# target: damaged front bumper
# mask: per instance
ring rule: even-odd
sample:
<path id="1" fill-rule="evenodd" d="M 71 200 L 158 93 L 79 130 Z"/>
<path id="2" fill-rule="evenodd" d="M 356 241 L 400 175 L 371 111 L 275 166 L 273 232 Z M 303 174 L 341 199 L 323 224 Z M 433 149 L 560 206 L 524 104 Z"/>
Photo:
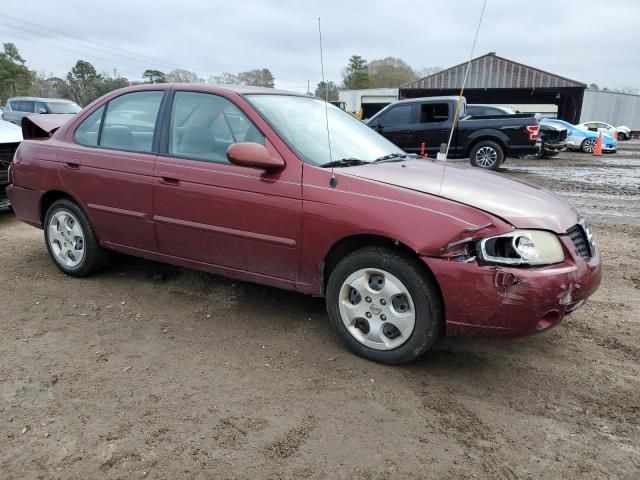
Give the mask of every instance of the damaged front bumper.
<path id="1" fill-rule="evenodd" d="M 599 251 L 594 247 L 593 255 L 588 258 L 581 257 L 568 236 L 559 237 L 567 254 L 563 263 L 542 267 L 514 267 L 482 265 L 475 261 L 459 261 L 452 258 L 421 257 L 438 280 L 444 301 L 446 317 L 446 334 L 450 336 L 471 335 L 502 336 L 523 336 L 542 332 L 555 326 L 568 314 L 580 307 L 599 287 L 601 280 L 601 263 Z"/>

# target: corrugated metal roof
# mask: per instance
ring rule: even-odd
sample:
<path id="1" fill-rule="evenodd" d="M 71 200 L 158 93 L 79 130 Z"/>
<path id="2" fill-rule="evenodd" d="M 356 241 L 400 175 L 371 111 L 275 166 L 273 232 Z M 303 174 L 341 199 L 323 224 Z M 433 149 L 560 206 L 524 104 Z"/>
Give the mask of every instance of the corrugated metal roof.
<path id="1" fill-rule="evenodd" d="M 553 74 L 500 57 L 492 52 L 472 60 L 465 88 L 543 88 L 576 87 L 586 88 L 586 84 Z M 402 86 L 401 89 L 450 89 L 461 88 L 467 66 L 466 62 Z"/>

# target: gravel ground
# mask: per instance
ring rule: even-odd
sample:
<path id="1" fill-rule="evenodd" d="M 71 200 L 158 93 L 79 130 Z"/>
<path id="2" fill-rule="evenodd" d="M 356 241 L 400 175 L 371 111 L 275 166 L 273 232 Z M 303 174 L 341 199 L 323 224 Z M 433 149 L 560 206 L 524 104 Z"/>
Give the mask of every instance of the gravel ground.
<path id="1" fill-rule="evenodd" d="M 420 363 L 392 368 L 368 362 L 346 352 L 329 328 L 322 300 L 128 257 L 117 257 L 104 273 L 79 281 L 60 274 L 47 256 L 40 231 L 20 223 L 9 213 L 0 214 L 0 281 L 3 289 L 0 295 L 0 478 L 5 479 L 145 478 L 170 479 L 247 478 L 276 479 L 393 479 L 640 478 L 640 142 L 626 142 L 619 154 L 599 158 L 568 152 L 553 160 L 509 160 L 502 172 L 551 188 L 589 216 L 605 260 L 604 283 L 591 302 L 566 319 L 559 327 L 539 336 L 509 340 L 467 338 L 442 340 Z"/>

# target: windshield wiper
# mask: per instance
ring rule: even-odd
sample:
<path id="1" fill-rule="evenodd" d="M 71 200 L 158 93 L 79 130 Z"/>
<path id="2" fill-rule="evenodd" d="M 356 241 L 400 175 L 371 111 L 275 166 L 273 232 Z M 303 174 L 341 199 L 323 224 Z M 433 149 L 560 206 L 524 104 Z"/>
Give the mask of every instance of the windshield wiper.
<path id="1" fill-rule="evenodd" d="M 355 158 L 343 158 L 343 159 L 332 161 L 319 166 L 323 168 L 336 167 L 345 167 L 363 165 L 369 163 L 363 160 Z"/>
<path id="2" fill-rule="evenodd" d="M 372 163 L 394 162 L 398 162 L 402 161 L 407 158 L 417 158 L 417 155 L 413 154 L 399 153 L 390 153 L 392 154 L 385 155 L 378 158 L 371 162 Z"/>

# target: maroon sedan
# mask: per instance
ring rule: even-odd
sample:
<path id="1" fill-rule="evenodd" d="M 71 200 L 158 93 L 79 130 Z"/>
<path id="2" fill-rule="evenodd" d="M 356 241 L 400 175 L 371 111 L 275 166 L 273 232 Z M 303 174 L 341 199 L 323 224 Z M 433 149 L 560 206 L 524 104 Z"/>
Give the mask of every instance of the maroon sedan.
<path id="1" fill-rule="evenodd" d="M 409 156 L 352 116 L 315 98 L 267 89 L 163 84 L 132 87 L 109 93 L 63 124 L 48 116 L 31 117 L 22 126 L 28 139 L 20 145 L 10 170 L 9 198 L 19 219 L 44 230 L 45 244 L 56 265 L 66 274 L 82 277 L 104 265 L 108 249 L 254 282 L 326 297 L 329 320 L 350 349 L 365 358 L 390 364 L 411 361 L 425 352 L 440 335 L 526 335 L 548 330 L 585 302 L 601 283 L 600 255 L 585 221 L 568 204 L 546 190 L 487 171 Z"/>

